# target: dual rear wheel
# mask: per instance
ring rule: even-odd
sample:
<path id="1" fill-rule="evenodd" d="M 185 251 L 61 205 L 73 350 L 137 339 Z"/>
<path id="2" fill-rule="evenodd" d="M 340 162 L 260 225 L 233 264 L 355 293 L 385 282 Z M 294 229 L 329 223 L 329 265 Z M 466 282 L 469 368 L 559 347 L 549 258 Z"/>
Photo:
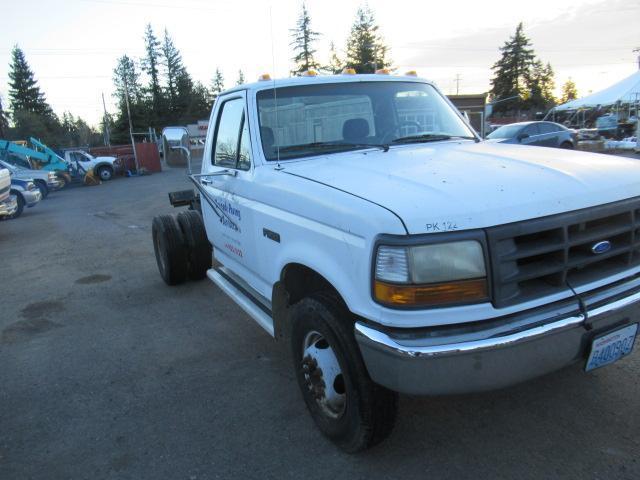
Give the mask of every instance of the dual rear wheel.
<path id="1" fill-rule="evenodd" d="M 152 232 L 154 248 L 158 268 L 163 279 L 168 285 L 179 285 L 188 279 L 195 280 L 200 280 L 206 277 L 206 273 L 212 264 L 212 248 L 207 238 L 203 220 L 201 214 L 194 210 L 180 212 L 177 216 L 171 215 L 161 215 L 154 217 L 152 225 Z"/>

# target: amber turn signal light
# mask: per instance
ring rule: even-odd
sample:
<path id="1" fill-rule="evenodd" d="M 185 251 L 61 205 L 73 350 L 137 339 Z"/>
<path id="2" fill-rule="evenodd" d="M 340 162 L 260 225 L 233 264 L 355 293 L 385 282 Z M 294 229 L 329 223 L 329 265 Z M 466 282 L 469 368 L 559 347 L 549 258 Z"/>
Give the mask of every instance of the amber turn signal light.
<path id="1" fill-rule="evenodd" d="M 480 302 L 488 299 L 487 279 L 483 278 L 442 283 L 419 285 L 398 285 L 375 281 L 374 290 L 375 297 L 379 302 L 389 306 L 412 307 L 438 306 L 448 304 Z"/>

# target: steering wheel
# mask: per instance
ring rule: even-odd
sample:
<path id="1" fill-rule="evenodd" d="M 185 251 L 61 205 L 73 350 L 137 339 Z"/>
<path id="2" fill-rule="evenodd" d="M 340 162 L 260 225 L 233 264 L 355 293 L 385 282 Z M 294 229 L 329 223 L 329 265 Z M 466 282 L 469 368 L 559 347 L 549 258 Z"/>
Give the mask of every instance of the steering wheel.
<path id="1" fill-rule="evenodd" d="M 395 125 L 394 129 L 384 134 L 381 142 L 385 144 L 393 140 L 393 137 L 396 137 L 400 130 L 403 126 L 415 126 L 420 132 L 423 128 L 422 125 L 416 121 L 402 121 Z"/>

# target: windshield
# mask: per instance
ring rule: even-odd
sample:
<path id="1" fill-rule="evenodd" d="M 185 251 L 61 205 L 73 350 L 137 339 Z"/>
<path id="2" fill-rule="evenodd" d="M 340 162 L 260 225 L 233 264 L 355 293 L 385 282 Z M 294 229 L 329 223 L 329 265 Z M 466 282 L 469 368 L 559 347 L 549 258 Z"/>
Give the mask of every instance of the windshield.
<path id="1" fill-rule="evenodd" d="M 276 89 L 277 109 L 276 113 L 273 89 L 263 90 L 257 93 L 261 139 L 265 157 L 270 160 L 282 159 L 295 158 L 323 153 L 330 153 L 377 146 L 385 148 L 387 144 L 444 140 L 453 137 L 474 138 L 474 133 L 430 84 L 414 82 L 356 82 L 295 86 Z"/>
<path id="2" fill-rule="evenodd" d="M 506 139 L 515 137 L 522 128 L 521 124 L 517 125 L 507 125 L 500 127 L 488 135 L 487 134 L 487 138 L 492 139 Z"/>

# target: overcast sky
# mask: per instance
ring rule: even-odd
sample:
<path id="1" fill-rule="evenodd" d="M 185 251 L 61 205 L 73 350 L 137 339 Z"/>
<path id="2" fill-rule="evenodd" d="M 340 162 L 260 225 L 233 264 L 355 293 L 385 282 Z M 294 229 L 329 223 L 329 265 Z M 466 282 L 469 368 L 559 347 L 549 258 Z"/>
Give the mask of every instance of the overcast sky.
<path id="1" fill-rule="evenodd" d="M 108 110 L 114 111 L 112 95 L 112 74 L 117 58 L 125 53 L 136 58 L 143 56 L 143 28 L 150 22 L 158 35 L 167 27 L 181 53 L 188 70 L 195 79 L 209 85 L 216 67 L 223 69 L 227 86 L 234 85 L 240 68 L 249 82 L 265 71 L 286 77 L 291 67 L 288 29 L 294 27 L 300 8 L 301 0 L 20 0 L 4 0 L 0 33 L 0 94 L 7 104 L 8 72 L 11 45 L 17 44 L 23 49 L 48 100 L 58 114 L 68 110 L 95 125 L 102 116 L 101 93 L 105 95 Z M 499 48 L 522 20 L 539 58 L 555 67 L 558 88 L 569 76 L 575 80 L 581 95 L 603 88 L 633 73 L 638 67 L 633 48 L 640 47 L 640 3 L 636 0 L 542 0 L 522 2 L 510 0 L 439 2 L 399 0 L 368 0 L 389 46 L 393 63 L 402 72 L 415 68 L 421 76 L 434 80 L 445 93 L 455 93 L 455 75 L 460 74 L 460 93 L 487 92 L 491 75 L 490 67 L 499 57 Z M 318 46 L 320 60 L 326 61 L 329 41 L 342 50 L 360 0 L 307 0 L 314 30 L 323 33 Z"/>

